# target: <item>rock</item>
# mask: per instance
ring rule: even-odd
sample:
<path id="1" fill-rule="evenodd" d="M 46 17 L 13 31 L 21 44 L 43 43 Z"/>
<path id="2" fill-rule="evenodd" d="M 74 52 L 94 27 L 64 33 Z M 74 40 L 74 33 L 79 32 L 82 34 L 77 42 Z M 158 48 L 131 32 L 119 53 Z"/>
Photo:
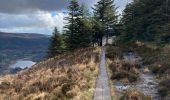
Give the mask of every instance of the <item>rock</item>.
<path id="1" fill-rule="evenodd" d="M 159 68 L 163 66 L 159 64 L 158 66 Z"/>
<path id="2" fill-rule="evenodd" d="M 140 41 L 136 41 L 136 44 L 139 46 L 143 46 L 144 44 L 144 43 Z"/>
<path id="3" fill-rule="evenodd" d="M 155 85 L 155 83 L 153 82 L 148 82 L 148 85 Z"/>
<path id="4" fill-rule="evenodd" d="M 145 73 L 149 73 L 150 71 L 148 67 L 145 67 L 143 71 Z"/>
<path id="5" fill-rule="evenodd" d="M 14 74 L 24 69 L 20 68 L 21 67 L 15 67 L 17 68 L 13 68 L 10 70 L 11 71 L 9 72 Z"/>
<path id="6" fill-rule="evenodd" d="M 121 80 L 122 84 L 123 82 L 124 84 L 129 83 L 129 79 L 127 78 L 125 78 Z"/>

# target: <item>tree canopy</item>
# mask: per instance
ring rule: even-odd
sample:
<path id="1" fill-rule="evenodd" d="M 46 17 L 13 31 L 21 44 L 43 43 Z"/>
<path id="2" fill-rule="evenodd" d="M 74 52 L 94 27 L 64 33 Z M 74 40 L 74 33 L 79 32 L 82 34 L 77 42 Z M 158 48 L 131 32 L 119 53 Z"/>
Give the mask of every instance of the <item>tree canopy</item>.
<path id="1" fill-rule="evenodd" d="M 55 56 L 64 52 L 65 45 L 64 42 L 63 38 L 64 39 L 63 37 L 59 32 L 56 26 L 53 33 L 53 34 L 51 38 L 51 40 L 49 48 L 48 56 L 51 57 Z"/>
<path id="2" fill-rule="evenodd" d="M 170 15 L 170 7 L 168 7 L 169 3 L 167 0 L 134 0 L 133 2 L 127 5 L 123 15 L 122 22 L 124 26 L 124 36 L 125 40 L 129 40 L 134 39 L 146 41 L 154 41 L 158 43 L 162 42 L 163 41 L 168 41 L 167 38 L 170 37 L 170 35 L 168 32 L 170 28 L 170 19 L 169 21 Z"/>
<path id="3" fill-rule="evenodd" d="M 117 14 L 116 10 L 117 10 L 116 6 L 114 4 L 114 0 L 99 0 L 93 9 L 94 11 L 94 16 L 95 22 L 94 20 L 95 24 L 94 29 L 96 28 L 95 33 L 96 31 L 96 36 L 100 38 L 100 42 L 103 42 L 102 41 L 102 37 L 105 36 L 106 36 L 106 43 L 108 43 L 109 32 L 114 31 L 114 28 L 117 23 L 117 16 L 118 18 Z M 102 43 L 100 43 L 101 46 Z"/>

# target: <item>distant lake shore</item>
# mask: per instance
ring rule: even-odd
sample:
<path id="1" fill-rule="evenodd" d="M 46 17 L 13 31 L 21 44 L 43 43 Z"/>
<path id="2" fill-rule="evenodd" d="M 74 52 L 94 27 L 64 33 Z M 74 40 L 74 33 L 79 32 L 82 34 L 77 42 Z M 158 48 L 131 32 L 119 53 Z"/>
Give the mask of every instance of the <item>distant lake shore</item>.
<path id="1" fill-rule="evenodd" d="M 14 62 L 12 62 L 14 63 L 8 66 L 13 69 L 18 68 L 24 69 L 25 68 L 29 68 L 35 64 L 37 63 L 30 60 L 22 59 L 23 60 L 18 60 Z"/>

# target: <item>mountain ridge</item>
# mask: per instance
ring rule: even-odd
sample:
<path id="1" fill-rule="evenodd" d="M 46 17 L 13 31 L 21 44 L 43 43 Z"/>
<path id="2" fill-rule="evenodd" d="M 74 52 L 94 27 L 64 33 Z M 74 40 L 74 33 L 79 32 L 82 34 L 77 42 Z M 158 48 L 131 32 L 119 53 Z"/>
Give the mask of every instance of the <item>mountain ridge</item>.
<path id="1" fill-rule="evenodd" d="M 38 38 L 39 37 L 40 38 L 40 37 L 50 37 L 50 35 L 46 35 L 46 34 L 40 34 L 40 33 L 9 33 L 9 32 L 2 32 L 0 31 L 0 36 L 3 36 L 3 37 L 22 37 L 22 38 Z M 33 37 L 34 36 L 34 37 Z M 35 37 L 36 36 L 36 37 Z"/>

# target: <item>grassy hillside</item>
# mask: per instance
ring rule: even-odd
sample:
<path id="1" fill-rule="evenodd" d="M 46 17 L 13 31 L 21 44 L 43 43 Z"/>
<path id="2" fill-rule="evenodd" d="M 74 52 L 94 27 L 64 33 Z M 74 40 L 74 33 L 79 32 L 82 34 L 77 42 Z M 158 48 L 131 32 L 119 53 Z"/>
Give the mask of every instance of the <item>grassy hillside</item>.
<path id="1" fill-rule="evenodd" d="M 98 73 L 98 69 L 100 53 L 100 48 L 85 48 L 87 49 L 82 49 L 78 50 L 73 53 L 69 53 L 58 56 L 39 63 L 35 65 L 31 68 L 21 72 L 13 76 L 14 75 L 8 75 L 4 77 L 0 78 L 0 99 L 2 100 L 6 99 L 17 100 L 65 100 L 69 99 L 80 100 L 92 100 L 94 90 L 95 86 L 95 81 Z"/>

